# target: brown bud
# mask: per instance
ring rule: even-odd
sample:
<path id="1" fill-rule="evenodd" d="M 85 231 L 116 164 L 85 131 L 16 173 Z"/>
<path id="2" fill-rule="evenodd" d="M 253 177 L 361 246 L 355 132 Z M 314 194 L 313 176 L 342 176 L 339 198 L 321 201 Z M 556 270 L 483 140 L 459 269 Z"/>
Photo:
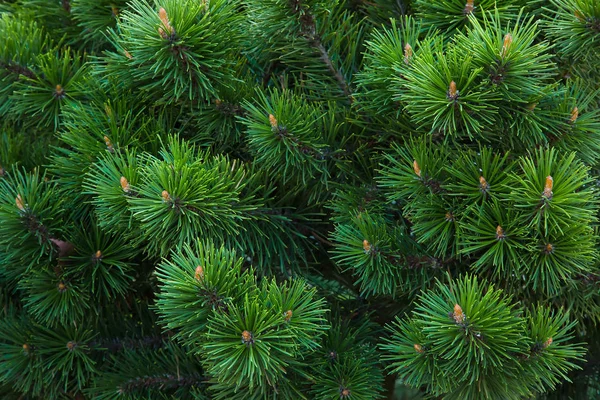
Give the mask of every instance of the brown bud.
<path id="1" fill-rule="evenodd" d="M 454 221 L 455 218 L 452 212 L 448 211 L 445 215 L 445 220 L 449 222 Z"/>
<path id="2" fill-rule="evenodd" d="M 414 344 L 414 348 L 417 353 L 423 353 L 423 350 L 421 345 L 419 344 Z"/>
<path id="3" fill-rule="evenodd" d="M 277 120 L 274 116 L 275 115 L 269 114 L 269 121 L 272 129 L 276 129 L 278 125 L 278 121 Z"/>
<path id="4" fill-rule="evenodd" d="M 545 245 L 544 251 L 546 254 L 550 254 L 554 252 L 554 246 L 551 244 L 549 243 Z"/>
<path id="5" fill-rule="evenodd" d="M 216 106 L 220 106 L 222 104 L 222 100 L 218 99 L 215 99 L 215 102 Z"/>
<path id="6" fill-rule="evenodd" d="M 549 176 L 546 177 L 544 189 L 542 195 L 545 198 L 549 200 L 552 198 L 553 194 L 552 190 L 553 188 L 553 177 L 549 175 Z"/>
<path id="7" fill-rule="evenodd" d="M 104 136 L 104 140 L 108 151 L 110 152 L 114 152 L 114 148 L 108 136 Z"/>
<path id="8" fill-rule="evenodd" d="M 369 252 L 371 251 L 372 247 L 368 240 L 364 239 L 363 242 L 363 247 L 364 251 L 368 253 Z"/>
<path id="9" fill-rule="evenodd" d="M 158 14 L 163 26 L 159 27 L 158 31 L 160 35 L 163 39 L 167 39 L 168 37 L 174 33 L 174 30 L 170 23 L 166 10 L 162 7 L 161 7 Z M 164 32 L 163 28 L 164 27 L 167 30 L 168 34 Z"/>
<path id="10" fill-rule="evenodd" d="M 544 349 L 550 346 L 553 342 L 553 341 L 552 337 L 549 337 L 543 344 L 542 346 Z"/>
<path id="11" fill-rule="evenodd" d="M 413 169 L 416 175 L 420 177 L 421 177 L 421 169 L 417 161 L 415 159 L 413 162 Z"/>
<path id="12" fill-rule="evenodd" d="M 126 50 L 124 50 L 124 54 L 127 58 L 131 60 L 132 59 L 133 59 L 132 55 Z"/>
<path id="13" fill-rule="evenodd" d="M 578 107 L 574 107 L 574 108 L 571 112 L 570 123 L 575 123 L 578 118 L 579 114 L 579 112 Z"/>
<path id="14" fill-rule="evenodd" d="M 475 7 L 474 6 L 474 0 L 467 0 L 463 12 L 464 15 L 468 15 L 472 13 Z"/>
<path id="15" fill-rule="evenodd" d="M 169 202 L 171 199 L 171 197 L 168 191 L 164 189 L 161 195 L 164 203 L 165 202 Z"/>
<path id="16" fill-rule="evenodd" d="M 509 33 L 507 33 L 504 37 L 502 49 L 500 54 L 502 58 L 506 56 L 507 52 L 511 45 L 513 41 L 513 38 L 511 34 Z"/>
<path id="17" fill-rule="evenodd" d="M 253 333 L 247 330 L 244 330 L 242 333 L 241 338 L 242 336 L 242 343 L 248 345 L 252 345 L 254 342 Z"/>
<path id="18" fill-rule="evenodd" d="M 203 266 L 200 266 L 200 265 L 196 267 L 195 272 L 195 279 L 198 281 L 202 281 L 204 278 L 204 270 Z"/>
<path id="19" fill-rule="evenodd" d="M 506 237 L 505 233 L 503 229 L 499 224 L 496 229 L 496 239 L 499 240 L 505 239 Z"/>
<path id="20" fill-rule="evenodd" d="M 66 346 L 68 350 L 72 351 L 77 347 L 77 343 L 73 341 L 69 341 Z"/>
<path id="21" fill-rule="evenodd" d="M 342 387 L 340 387 L 340 395 L 342 398 L 346 398 L 350 397 L 351 393 L 350 389 Z"/>
<path id="22" fill-rule="evenodd" d="M 333 351 L 331 351 L 328 353 L 328 357 L 330 361 L 335 361 L 337 358 L 338 357 L 337 352 Z"/>
<path id="23" fill-rule="evenodd" d="M 161 21 L 165 27 L 169 26 L 170 24 L 168 18 L 168 16 L 166 11 L 162 6 L 159 10 L 158 14 Z"/>
<path id="24" fill-rule="evenodd" d="M 130 192 L 131 188 L 129 183 L 127 179 L 123 176 L 120 179 L 120 183 L 123 191 L 127 193 Z"/>
<path id="25" fill-rule="evenodd" d="M 18 209 L 23 212 L 26 211 L 23 201 L 23 200 L 20 194 L 15 198 L 15 202 Z"/>
<path id="26" fill-rule="evenodd" d="M 27 353 L 31 350 L 31 347 L 26 343 L 22 345 L 23 351 Z"/>
<path id="27" fill-rule="evenodd" d="M 411 57 L 412 59 L 413 51 L 412 46 L 408 43 L 406 43 L 406 45 L 404 47 L 404 63 L 408 65 L 410 62 Z"/>
<path id="28" fill-rule="evenodd" d="M 62 282 L 60 282 L 57 287 L 59 292 L 61 292 L 61 293 L 66 291 L 67 289 L 67 285 Z"/>
<path id="29" fill-rule="evenodd" d="M 57 84 L 55 88 L 54 96 L 57 98 L 63 98 L 65 94 L 64 88 L 59 84 Z"/>
<path id="30" fill-rule="evenodd" d="M 457 99 L 459 95 L 459 91 L 457 90 L 456 83 L 453 81 L 451 81 L 447 94 L 447 98 L 450 100 L 455 100 Z"/>
<path id="31" fill-rule="evenodd" d="M 293 315 L 293 314 L 292 310 L 288 310 L 283 314 L 286 322 L 289 322 L 291 319 Z"/>
<path id="32" fill-rule="evenodd" d="M 98 259 L 102 258 L 102 252 L 99 250 L 97 250 L 97 251 L 94 255 L 95 258 Z"/>
<path id="33" fill-rule="evenodd" d="M 115 6 L 111 6 L 111 9 L 113 17 L 117 17 L 119 13 L 117 8 Z"/>
<path id="34" fill-rule="evenodd" d="M 463 311 L 459 304 L 455 304 L 453 314 L 452 314 L 454 321 L 458 324 L 459 324 L 463 323 L 465 319 L 465 315 L 463 312 Z"/>
<path id="35" fill-rule="evenodd" d="M 482 192 L 486 192 L 488 191 L 490 186 L 489 185 L 485 178 L 482 176 L 481 175 L 479 179 L 480 185 L 480 189 Z"/>

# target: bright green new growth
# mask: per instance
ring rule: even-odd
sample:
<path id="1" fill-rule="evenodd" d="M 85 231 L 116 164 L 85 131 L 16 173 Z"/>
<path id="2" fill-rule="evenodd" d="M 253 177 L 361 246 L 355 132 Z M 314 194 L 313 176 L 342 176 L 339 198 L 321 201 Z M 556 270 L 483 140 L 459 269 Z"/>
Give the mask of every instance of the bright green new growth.
<path id="1" fill-rule="evenodd" d="M 455 281 L 450 287 L 438 282 L 436 291 L 428 292 L 421 296 L 410 319 L 397 320 L 386 328 L 393 334 L 381 347 L 385 353 L 384 358 L 391 362 L 390 366 L 407 384 L 417 387 L 425 384 L 432 393 L 451 399 L 465 399 L 496 398 L 517 399 L 554 388 L 557 381 L 555 375 L 563 375 L 563 369 L 577 367 L 574 363 L 581 356 L 583 348 L 564 343 L 571 337 L 567 332 L 575 324 L 567 322 L 568 316 L 555 316 L 542 306 L 537 306 L 531 314 L 521 315 L 515 310 L 510 298 L 492 286 L 484 288 L 474 277 L 467 276 Z"/>

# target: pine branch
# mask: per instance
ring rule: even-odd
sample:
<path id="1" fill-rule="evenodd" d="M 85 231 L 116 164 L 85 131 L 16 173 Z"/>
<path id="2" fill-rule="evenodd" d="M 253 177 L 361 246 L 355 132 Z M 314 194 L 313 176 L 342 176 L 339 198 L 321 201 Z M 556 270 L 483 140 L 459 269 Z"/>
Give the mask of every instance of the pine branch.
<path id="1" fill-rule="evenodd" d="M 207 382 L 201 375 L 194 374 L 186 375 L 161 374 L 161 375 L 146 376 L 133 378 L 127 381 L 118 387 L 118 394 L 128 394 L 150 389 L 155 390 L 170 390 L 185 387 L 190 387 L 199 386 Z"/>
<path id="2" fill-rule="evenodd" d="M 13 62 L 8 62 L 8 63 L 0 61 L 0 68 L 6 69 L 8 72 L 16 74 L 25 76 L 31 79 L 36 79 L 36 74 L 30 69 Z"/>
<path id="3" fill-rule="evenodd" d="M 340 88 L 346 97 L 350 97 L 352 93 L 346 80 L 340 70 L 335 67 L 327 50 L 323 44 L 321 38 L 316 31 L 316 26 L 313 15 L 308 11 L 302 9 L 302 0 L 296 0 L 291 2 L 293 13 L 302 13 L 300 20 L 302 27 L 301 32 L 303 37 L 306 38 L 311 46 L 318 50 L 322 60 L 338 83 Z"/>

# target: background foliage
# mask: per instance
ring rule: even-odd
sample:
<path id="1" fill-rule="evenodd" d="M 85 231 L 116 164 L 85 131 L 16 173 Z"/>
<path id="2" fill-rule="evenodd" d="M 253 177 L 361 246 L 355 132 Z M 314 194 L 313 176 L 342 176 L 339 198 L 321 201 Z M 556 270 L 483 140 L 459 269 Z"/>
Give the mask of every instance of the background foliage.
<path id="1" fill-rule="evenodd" d="M 420 397 L 451 399 L 594 398 L 600 395 L 598 360 L 599 285 L 600 3 L 594 0 L 443 0 L 0 0 L 0 396 L 7 399 L 415 399 Z"/>

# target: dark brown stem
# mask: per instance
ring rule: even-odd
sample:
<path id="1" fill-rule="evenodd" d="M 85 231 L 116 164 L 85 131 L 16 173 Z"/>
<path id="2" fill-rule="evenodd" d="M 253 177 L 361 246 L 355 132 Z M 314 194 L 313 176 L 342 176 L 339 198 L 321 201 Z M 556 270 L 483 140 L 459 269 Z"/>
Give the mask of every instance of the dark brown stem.
<path id="1" fill-rule="evenodd" d="M 299 18 L 302 27 L 301 31 L 301 35 L 306 38 L 313 47 L 319 51 L 321 57 L 320 57 L 336 80 L 340 88 L 346 97 L 350 97 L 352 93 L 346 80 L 340 70 L 335 67 L 327 50 L 323 44 L 321 38 L 317 33 L 316 26 L 313 15 L 306 9 L 302 7 L 302 0 L 295 0 L 290 3 L 292 3 L 292 11 L 297 14 L 301 14 Z"/>
<path id="2" fill-rule="evenodd" d="M 15 74 L 22 75 L 31 79 L 35 79 L 36 78 L 36 74 L 28 68 L 13 62 L 6 63 L 2 62 L 0 62 L 0 68 L 6 69 L 7 71 Z"/>
<path id="3" fill-rule="evenodd" d="M 316 39 L 315 46 L 319 51 L 321 55 L 321 58 L 325 63 L 332 74 L 333 74 L 345 96 L 349 97 L 351 96 L 351 92 L 347 83 L 345 79 L 339 70 L 335 68 L 327 51 L 320 41 L 318 37 Z"/>
<path id="4" fill-rule="evenodd" d="M 161 390 L 175 389 L 181 387 L 198 386 L 205 382 L 203 377 L 199 375 L 185 375 L 165 374 L 163 375 L 159 375 L 138 377 L 127 381 L 118 387 L 118 392 L 122 394 L 130 394 L 133 392 L 144 391 L 150 388 Z"/>

